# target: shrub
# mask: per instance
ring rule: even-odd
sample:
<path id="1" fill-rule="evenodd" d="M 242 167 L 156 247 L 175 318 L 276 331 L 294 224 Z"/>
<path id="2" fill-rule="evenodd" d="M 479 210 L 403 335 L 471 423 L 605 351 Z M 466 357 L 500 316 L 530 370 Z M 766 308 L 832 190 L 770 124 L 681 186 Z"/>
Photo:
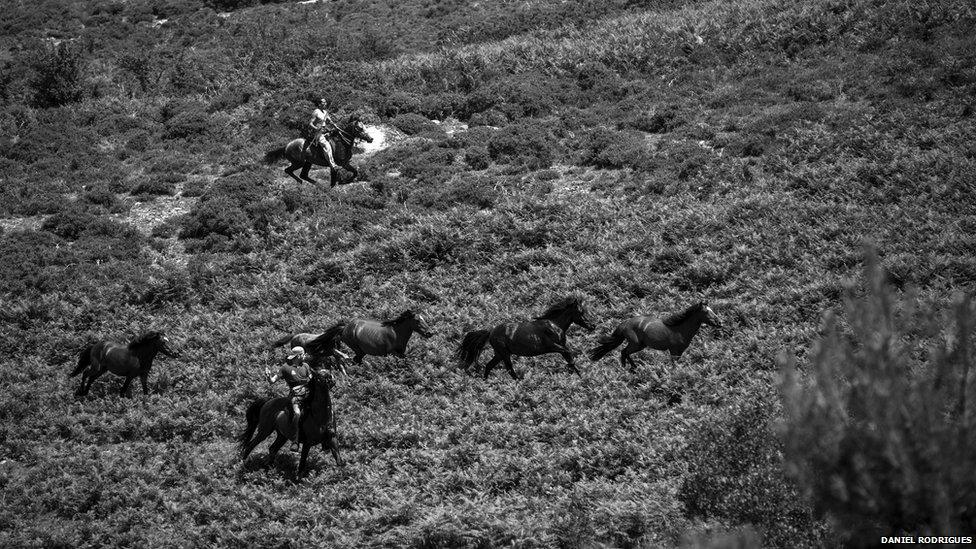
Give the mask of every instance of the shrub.
<path id="1" fill-rule="evenodd" d="M 145 197 L 148 196 L 164 195 L 171 196 L 176 193 L 176 183 L 183 180 L 182 176 L 174 174 L 164 175 L 152 176 L 134 185 L 130 191 L 131 195 L 137 195 Z"/>
<path id="2" fill-rule="evenodd" d="M 800 497 L 796 485 L 786 477 L 783 465 L 783 444 L 773 430 L 774 409 L 770 401 L 760 397 L 757 401 L 735 406 L 723 420 L 709 423 L 693 437 L 684 452 L 690 473 L 681 484 L 677 496 L 690 516 L 721 518 L 734 524 L 751 523 L 761 528 L 771 546 L 801 545 L 798 541 L 811 533 L 814 522 L 811 510 Z"/>
<path id="3" fill-rule="evenodd" d="M 163 138 L 168 139 L 184 139 L 197 137 L 207 133 L 211 126 L 209 115 L 204 111 L 200 109 L 191 109 L 177 114 L 164 123 Z"/>
<path id="4" fill-rule="evenodd" d="M 409 202 L 422 205 L 429 208 L 446 209 L 459 204 L 465 204 L 483 209 L 493 207 L 497 195 L 493 182 L 489 177 L 478 175 L 474 176 L 461 176 L 441 186 L 436 187 L 426 186 L 410 194 Z"/>
<path id="5" fill-rule="evenodd" d="M 549 133 L 536 124 L 520 123 L 505 127 L 492 136 L 488 143 L 488 152 L 491 158 L 498 162 L 527 167 L 531 169 L 539 169 L 551 166 L 554 154 L 551 142 L 553 138 Z"/>
<path id="6" fill-rule="evenodd" d="M 649 112 L 641 112 L 625 120 L 622 125 L 648 133 L 657 134 L 670 132 L 685 123 L 684 117 L 678 110 L 670 108 L 663 108 Z"/>
<path id="7" fill-rule="evenodd" d="M 973 309 L 968 298 L 956 304 L 950 320 L 918 305 L 914 297 L 896 298 L 876 257 L 870 253 L 865 271 L 866 295 L 859 300 L 850 292 L 845 301 L 847 331 L 841 329 L 835 317 L 827 317 L 825 334 L 815 349 L 807 383 L 800 383 L 793 360 L 784 360 L 783 391 L 787 413 L 787 457 L 818 506 L 830 514 L 849 545 L 872 545 L 879 535 L 949 535 L 976 529 L 976 472 L 972 467 L 972 456 L 976 454 L 976 396 L 970 372 L 973 365 Z"/>
<path id="8" fill-rule="evenodd" d="M 618 169 L 628 167 L 640 171 L 651 171 L 657 166 L 642 137 L 634 132 L 624 132 L 603 128 L 599 128 L 585 135 L 582 147 L 581 164 L 608 169 Z"/>
<path id="9" fill-rule="evenodd" d="M 472 170 L 483 170 L 489 168 L 490 156 L 486 147 L 475 147 L 465 151 L 464 160 Z"/>
<path id="10" fill-rule="evenodd" d="M 423 116 L 411 113 L 407 113 L 398 115 L 391 120 L 391 124 L 408 135 L 428 133 L 443 134 L 442 128 L 437 124 Z"/>
<path id="11" fill-rule="evenodd" d="M 440 148 L 436 148 L 429 151 L 418 154 L 411 157 L 404 161 L 401 167 L 401 173 L 404 177 L 415 178 L 427 181 L 434 180 L 444 180 L 452 165 L 454 160 L 454 155 L 451 150 Z"/>
<path id="12" fill-rule="evenodd" d="M 79 206 L 71 205 L 45 219 L 40 229 L 48 231 L 56 235 L 69 240 L 77 239 L 83 232 L 94 224 L 96 220 L 96 216 Z"/>
<path id="13" fill-rule="evenodd" d="M 33 75 L 30 81 L 30 86 L 33 90 L 31 105 L 40 108 L 57 107 L 82 100 L 84 93 L 82 74 L 82 59 L 80 49 L 71 45 L 66 41 L 57 46 L 46 50 L 37 57 L 32 64 Z"/>
<path id="14" fill-rule="evenodd" d="M 221 196 L 208 200 L 199 202 L 187 215 L 182 221 L 182 227 L 179 235 L 180 239 L 193 238 L 205 238 L 212 235 L 218 235 L 230 238 L 241 233 L 246 232 L 250 224 L 247 215 L 236 202 L 225 196 Z"/>

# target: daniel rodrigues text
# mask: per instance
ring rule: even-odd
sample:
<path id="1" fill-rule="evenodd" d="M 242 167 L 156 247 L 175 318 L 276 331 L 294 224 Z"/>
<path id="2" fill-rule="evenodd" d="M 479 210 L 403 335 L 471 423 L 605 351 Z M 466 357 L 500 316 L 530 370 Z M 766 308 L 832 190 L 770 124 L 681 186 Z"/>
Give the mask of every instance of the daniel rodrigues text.
<path id="1" fill-rule="evenodd" d="M 889 537 L 881 536 L 881 544 L 904 544 L 908 543 L 917 544 L 973 544 L 973 536 L 911 536 Z"/>

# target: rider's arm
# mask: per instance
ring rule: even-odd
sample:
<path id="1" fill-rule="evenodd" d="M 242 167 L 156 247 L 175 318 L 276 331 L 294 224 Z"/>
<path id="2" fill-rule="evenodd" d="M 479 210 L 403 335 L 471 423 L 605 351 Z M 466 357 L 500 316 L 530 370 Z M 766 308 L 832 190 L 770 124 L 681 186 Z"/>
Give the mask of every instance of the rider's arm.
<path id="1" fill-rule="evenodd" d="M 265 374 L 269 382 L 270 383 L 274 383 L 279 377 L 278 375 L 273 373 L 272 373 L 271 369 L 266 367 L 265 370 Z"/>

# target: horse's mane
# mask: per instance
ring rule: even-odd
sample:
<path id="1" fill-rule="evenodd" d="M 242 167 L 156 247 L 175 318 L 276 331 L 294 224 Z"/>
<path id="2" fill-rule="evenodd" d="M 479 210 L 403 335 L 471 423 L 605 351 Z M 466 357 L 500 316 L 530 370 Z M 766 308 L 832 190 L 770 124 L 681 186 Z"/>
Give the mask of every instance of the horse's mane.
<path id="1" fill-rule="evenodd" d="M 128 346 L 130 348 L 135 348 L 143 346 L 155 339 L 159 339 L 163 336 L 162 332 L 156 331 L 147 331 L 133 339 Z"/>
<path id="2" fill-rule="evenodd" d="M 334 350 L 337 345 L 337 340 L 340 335 L 346 326 L 345 322 L 340 321 L 315 338 L 308 342 L 305 346 L 305 350 L 313 355 L 322 355 L 329 354 Z"/>
<path id="3" fill-rule="evenodd" d="M 407 320 L 414 318 L 415 314 L 412 310 L 406 310 L 396 317 L 382 322 L 381 324 L 384 326 L 393 326 Z"/>
<path id="4" fill-rule="evenodd" d="M 700 311 L 705 306 L 704 302 L 698 302 L 682 311 L 670 314 L 661 320 L 667 326 L 674 326 L 680 324 L 686 320 L 692 315 Z"/>
<path id="5" fill-rule="evenodd" d="M 540 315 L 536 317 L 536 320 L 549 320 L 557 317 L 563 313 L 566 310 L 573 306 L 580 307 L 580 300 L 576 297 L 568 297 L 560 300 L 549 307 Z"/>

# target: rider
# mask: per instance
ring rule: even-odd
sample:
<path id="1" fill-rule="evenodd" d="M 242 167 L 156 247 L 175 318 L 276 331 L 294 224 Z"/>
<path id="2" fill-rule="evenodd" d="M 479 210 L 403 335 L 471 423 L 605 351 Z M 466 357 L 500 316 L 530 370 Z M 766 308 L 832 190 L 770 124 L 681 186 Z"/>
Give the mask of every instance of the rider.
<path id="1" fill-rule="evenodd" d="M 297 433 L 294 444 L 296 450 L 303 438 L 303 432 L 301 427 L 302 411 L 302 406 L 308 394 L 312 375 L 311 368 L 306 361 L 306 353 L 302 347 L 298 346 L 292 348 L 287 358 L 287 363 L 281 366 L 277 374 L 272 374 L 271 370 L 266 367 L 265 372 L 269 382 L 273 383 L 279 379 L 284 379 L 289 388 L 289 396 L 291 400 Z"/>
<path id="2" fill-rule="evenodd" d="M 325 156 L 330 167 L 335 168 L 336 166 L 333 155 L 332 147 L 328 140 L 328 133 L 334 130 L 339 131 L 338 127 L 333 121 L 330 114 L 327 109 L 328 103 L 325 98 L 321 98 L 316 101 L 317 108 L 313 111 L 312 116 L 308 124 L 312 131 L 312 138 L 306 141 L 303 147 L 303 155 L 312 143 L 321 148 Z"/>

